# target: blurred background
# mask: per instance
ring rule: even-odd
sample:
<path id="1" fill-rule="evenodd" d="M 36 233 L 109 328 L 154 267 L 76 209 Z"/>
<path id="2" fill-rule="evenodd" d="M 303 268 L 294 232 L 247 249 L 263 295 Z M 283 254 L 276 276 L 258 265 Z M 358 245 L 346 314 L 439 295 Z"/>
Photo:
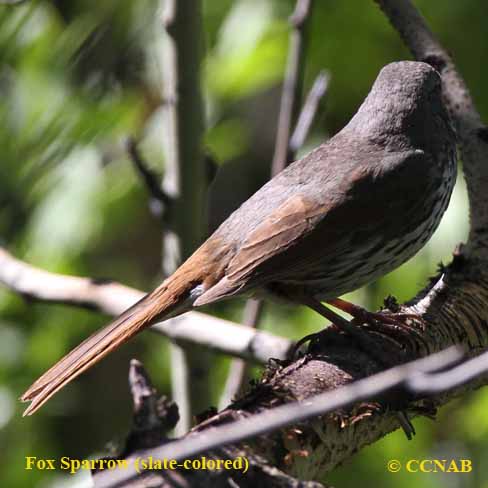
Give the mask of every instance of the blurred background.
<path id="1" fill-rule="evenodd" d="M 0 244 L 22 260 L 55 272 L 114 279 L 146 291 L 161 281 L 161 224 L 149 211 L 148 198 L 125 153 L 123 139 L 129 135 L 140 136 L 142 152 L 155 170 L 165 167 L 162 148 L 161 81 L 164 71 L 160 55 L 162 39 L 158 2 L 146 0 L 45 0 L 0 7 Z M 167 340 L 144 333 L 58 394 L 36 416 L 22 419 L 23 406 L 16 399 L 49 366 L 108 319 L 99 314 L 70 307 L 29 302 L 0 287 L 0 486 L 25 487 L 87 486 L 87 476 L 25 470 L 25 456 L 82 458 L 102 453 L 109 443 L 121 442 L 131 423 L 131 406 L 127 383 L 128 361 L 135 356 L 144 362 L 160 392 L 170 394 Z M 293 0 L 209 0 L 204 2 L 205 53 L 203 68 L 203 86 L 206 109 L 205 145 L 220 167 L 209 191 L 209 231 L 268 179 L 272 157 L 281 86 L 287 54 L 289 30 L 287 19 L 293 10 Z M 415 420 L 418 435 L 408 443 L 401 431 L 390 435 L 338 468 L 326 481 L 337 486 L 374 485 L 378 487 L 488 487 L 488 466 L 482 463 L 488 453 L 488 389 L 469 394 L 440 410 L 438 421 Z M 383 64 L 411 57 L 372 0 L 323 0 L 316 3 L 311 23 L 304 88 L 307 92 L 321 68 L 329 72 L 331 81 L 302 154 L 338 131 L 355 112 Z M 486 24 L 488 5 L 485 0 L 418 0 L 416 4 L 455 59 L 485 120 L 488 116 L 488 30 Z M 425 249 L 402 268 L 352 295 L 352 300 L 375 309 L 389 293 L 402 300 L 411 298 L 435 272 L 440 261 L 448 262 L 455 245 L 467 237 L 468 217 L 464 180 L 460 177 L 449 209 L 437 233 Z M 319 328 L 324 320 L 306 309 L 267 304 L 261 324 L 264 329 L 296 339 Z M 389 458 L 404 461 L 411 458 L 470 458 L 475 468 L 471 474 L 390 474 L 385 467 Z M 229 359 L 214 353 L 210 398 L 217 405 L 229 363 Z M 236 300 L 213 307 L 212 312 L 239 321 L 244 301 Z"/>

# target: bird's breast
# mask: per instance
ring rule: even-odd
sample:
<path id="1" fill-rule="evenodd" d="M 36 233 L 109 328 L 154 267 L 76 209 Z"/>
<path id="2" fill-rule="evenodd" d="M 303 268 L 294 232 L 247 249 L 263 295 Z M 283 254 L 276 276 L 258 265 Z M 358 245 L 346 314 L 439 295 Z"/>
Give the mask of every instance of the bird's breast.
<path id="1" fill-rule="evenodd" d="M 379 217 L 377 225 L 360 234 L 362 238 L 358 239 L 354 229 L 350 229 L 349 236 L 334 248 L 328 247 L 325 254 L 317 253 L 318 258 L 303 274 L 297 273 L 293 279 L 293 284 L 299 284 L 315 296 L 323 300 L 334 298 L 354 290 L 392 271 L 412 257 L 426 244 L 437 228 L 449 202 L 456 178 L 456 159 L 450 154 L 440 166 L 438 178 L 433 178 L 430 186 L 424 195 L 418 195 L 422 205 L 405 210 L 405 215 L 392 216 L 391 220 Z"/>

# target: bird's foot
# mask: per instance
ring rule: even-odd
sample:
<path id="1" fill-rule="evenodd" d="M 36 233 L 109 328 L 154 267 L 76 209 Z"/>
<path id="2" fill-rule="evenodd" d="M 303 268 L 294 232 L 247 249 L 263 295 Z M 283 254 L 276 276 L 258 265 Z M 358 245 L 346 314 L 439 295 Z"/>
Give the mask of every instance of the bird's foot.
<path id="1" fill-rule="evenodd" d="M 339 316 L 335 316 L 333 312 L 318 304 L 311 301 L 310 304 L 314 305 L 314 309 L 333 322 L 331 326 L 316 333 L 309 334 L 298 341 L 295 345 L 292 351 L 292 359 L 297 358 L 299 349 L 306 343 L 309 343 L 309 351 L 313 349 L 314 345 L 322 341 L 327 342 L 326 335 L 332 327 L 337 330 L 341 330 L 349 334 L 358 344 L 360 348 L 384 367 L 387 368 L 395 365 L 398 360 L 398 354 L 392 354 L 383 348 L 372 338 L 367 330 L 359 327 L 354 323 L 356 319 L 350 322 Z M 398 421 L 408 440 L 411 440 L 415 434 L 415 430 L 405 410 L 399 410 L 396 414 Z"/>
<path id="2" fill-rule="evenodd" d="M 324 335 L 330 333 L 331 328 L 340 330 L 350 336 L 359 346 L 362 350 L 375 359 L 385 368 L 390 367 L 398 362 L 398 354 L 385 349 L 371 334 L 366 328 L 359 327 L 357 322 L 347 320 L 331 310 L 313 298 L 303 298 L 302 303 L 307 305 L 318 313 L 332 322 L 332 326 L 314 334 L 311 334 L 299 340 L 294 349 L 295 354 L 304 343 L 311 342 L 309 349 L 315 344 L 324 339 Z"/>
<path id="3" fill-rule="evenodd" d="M 417 319 L 418 315 L 407 313 L 397 313 L 393 314 L 387 311 L 371 312 L 359 306 L 341 299 L 337 299 L 327 302 L 331 305 L 347 313 L 354 318 L 350 323 L 360 327 L 365 324 L 378 331 L 397 338 L 401 343 L 405 343 L 406 336 L 411 337 L 412 334 L 420 334 L 417 330 L 406 323 L 408 319 Z M 415 429 L 406 412 L 407 411 L 399 410 L 396 415 L 400 425 L 408 440 L 411 440 L 416 433 Z M 391 360 L 387 354 L 378 349 L 375 344 L 374 350 L 375 350 L 374 356 L 378 360 L 387 368 Z M 366 344 L 362 337 L 360 343 L 364 347 Z"/>
<path id="4" fill-rule="evenodd" d="M 408 320 L 414 320 L 419 318 L 418 315 L 411 313 L 401 313 L 403 312 L 394 313 L 387 311 L 371 312 L 359 306 L 342 299 L 335 299 L 327 302 L 331 305 L 351 315 L 354 319 L 351 323 L 360 327 L 365 326 L 379 332 L 397 339 L 402 342 L 409 337 L 411 340 L 412 335 L 418 335 L 419 331 L 414 327 L 407 324 Z"/>

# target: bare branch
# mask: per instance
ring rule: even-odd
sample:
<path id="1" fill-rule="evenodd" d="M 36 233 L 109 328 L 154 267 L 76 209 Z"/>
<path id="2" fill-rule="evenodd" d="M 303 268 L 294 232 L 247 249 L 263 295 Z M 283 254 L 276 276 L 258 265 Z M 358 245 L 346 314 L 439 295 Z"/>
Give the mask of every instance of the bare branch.
<path id="1" fill-rule="evenodd" d="M 241 359 L 234 359 L 231 363 L 227 377 L 225 386 L 219 402 L 219 409 L 222 409 L 229 405 L 234 398 L 237 397 L 246 381 L 248 368 L 246 362 Z M 256 328 L 262 313 L 263 307 L 263 300 L 247 299 L 243 315 L 243 325 L 252 329 Z"/>
<path id="2" fill-rule="evenodd" d="M 302 90 L 305 37 L 305 33 L 310 16 L 313 0 L 297 0 L 295 10 L 290 18 L 290 22 L 293 29 L 291 34 L 287 65 L 281 101 L 274 155 L 271 174 L 275 175 L 283 169 L 293 158 L 289 147 L 289 143 L 293 125 L 293 121 L 297 119 L 300 106 L 300 94 Z"/>
<path id="3" fill-rule="evenodd" d="M 49 272 L 35 267 L 15 258 L 4 249 L 0 247 L 0 282 L 10 289 L 29 299 L 53 303 L 60 303 L 97 310 L 111 316 L 118 315 L 143 297 L 144 293 L 138 290 L 107 280 L 69 276 Z"/>
<path id="4" fill-rule="evenodd" d="M 159 486 L 186 487 L 197 486 L 201 488 L 220 486 L 261 486 L 281 488 L 289 486 L 296 488 L 326 488 L 322 484 L 309 481 L 301 482 L 292 478 L 276 468 L 260 464 L 260 458 L 248 456 L 241 472 L 235 469 L 231 471 L 218 469 L 205 470 L 191 469 L 178 470 L 168 469 L 157 469 L 155 463 L 153 469 L 145 470 L 142 465 L 138 477 L 116 485 L 126 487 Z M 122 460 L 124 468 L 129 458 L 132 462 L 136 456 L 144 459 L 149 449 L 172 442 L 166 435 L 166 431 L 174 425 L 178 415 L 176 405 L 163 396 L 159 397 L 141 363 L 132 359 L 129 375 L 129 380 L 134 402 L 134 414 L 132 426 L 122 451 L 109 458 L 103 458 L 103 461 L 114 460 Z M 231 462 L 241 454 L 238 449 L 231 446 L 213 451 L 208 459 L 211 464 L 214 459 L 227 459 Z M 98 468 L 93 474 L 92 482 L 95 487 L 111 485 L 111 477 L 101 476 L 103 469 Z M 176 462 L 169 459 L 155 460 L 155 462 Z"/>
<path id="5" fill-rule="evenodd" d="M 171 203 L 171 199 L 162 189 L 160 184 L 159 184 L 157 175 L 150 170 L 139 152 L 136 140 L 130 136 L 126 142 L 126 148 L 136 171 L 140 177 L 151 197 L 153 199 L 160 203 L 163 207 L 159 213 L 162 215 L 169 207 Z"/>
<path id="6" fill-rule="evenodd" d="M 325 71 L 321 71 L 315 80 L 308 94 L 297 121 L 296 126 L 290 140 L 290 151 L 293 155 L 303 146 L 317 112 L 320 100 L 325 96 L 329 85 L 330 77 L 329 73 Z"/>
<path id="7" fill-rule="evenodd" d="M 163 396 L 159 396 L 156 390 L 153 386 L 149 376 L 142 363 L 134 359 L 130 361 L 129 376 L 129 384 L 133 402 L 133 424 L 129 435 L 126 440 L 124 450 L 120 456 L 128 456 L 135 450 L 153 447 L 159 445 L 167 440 L 166 433 L 174 428 L 178 421 L 179 417 L 177 405 Z"/>
<path id="8" fill-rule="evenodd" d="M 0 247 L 0 282 L 13 291 L 27 298 L 50 303 L 60 303 L 93 309 L 111 316 L 117 316 L 143 297 L 143 292 L 111 281 L 62 275 L 39 269 L 17 259 Z M 222 352 L 260 363 L 265 363 L 271 357 L 284 359 L 293 344 L 286 339 L 275 336 L 269 333 L 256 330 L 199 312 L 189 312 L 183 315 L 153 326 L 150 330 L 157 332 L 177 342 L 198 344 Z"/>

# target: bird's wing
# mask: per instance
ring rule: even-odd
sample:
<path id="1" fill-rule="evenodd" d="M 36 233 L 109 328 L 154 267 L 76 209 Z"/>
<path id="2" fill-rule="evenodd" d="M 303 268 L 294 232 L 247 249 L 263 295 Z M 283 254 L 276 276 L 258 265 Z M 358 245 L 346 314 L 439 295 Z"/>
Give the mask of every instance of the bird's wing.
<path id="1" fill-rule="evenodd" d="M 245 289 L 255 288 L 267 282 L 293 278 L 293 273 L 302 273 L 307 264 L 322 260 L 322 255 L 332 251 L 330 246 L 342 241 L 342 237 L 354 230 L 357 236 L 363 231 L 372 232 L 371 227 L 387 226 L 392 217 L 401 218 L 404 211 L 412 211 L 420 204 L 428 181 L 429 163 L 421 150 L 387 154 L 388 164 L 378 166 L 379 170 L 374 171 L 360 164 L 356 172 L 352 171 L 341 181 L 340 199 L 325 198 L 322 204 L 302 193 L 293 195 L 268 216 L 246 239 L 228 265 L 222 278 L 195 301 L 194 306 L 201 306 L 236 294 Z M 371 183 L 371 192 L 363 187 Z"/>
<path id="2" fill-rule="evenodd" d="M 229 264 L 222 279 L 196 300 L 193 306 L 200 306 L 234 294 L 248 283 L 249 277 L 253 275 L 253 283 L 260 281 L 256 271 L 273 257 L 284 253 L 298 241 L 302 239 L 314 229 L 317 222 L 326 212 L 325 206 L 317 204 L 302 194 L 298 194 L 289 198 L 280 206 L 253 231 L 245 241 Z M 268 281 L 271 276 L 267 275 L 264 279 Z"/>

